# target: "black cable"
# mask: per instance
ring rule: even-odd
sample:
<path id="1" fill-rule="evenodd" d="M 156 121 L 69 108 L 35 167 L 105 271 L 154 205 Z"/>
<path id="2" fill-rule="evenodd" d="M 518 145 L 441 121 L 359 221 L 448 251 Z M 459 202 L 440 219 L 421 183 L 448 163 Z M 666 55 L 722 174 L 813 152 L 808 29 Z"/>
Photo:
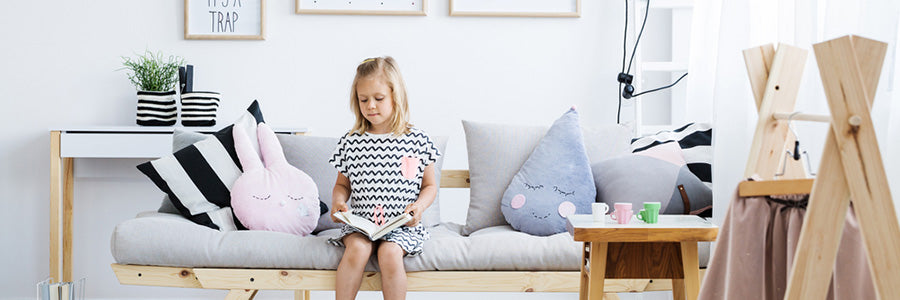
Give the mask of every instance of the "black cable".
<path id="1" fill-rule="evenodd" d="M 629 73 L 632 65 L 635 53 L 645 27 L 649 11 L 649 0 L 647 0 L 644 19 L 643 18 L 642 24 L 629 60 L 627 72 L 625 70 L 625 57 L 627 54 L 627 39 L 628 17 L 628 0 L 625 0 L 625 22 L 623 34 L 623 52 L 622 69 L 622 73 Z M 620 83 L 618 91 L 617 123 L 620 124 L 621 109 L 622 97 L 622 84 Z"/>
<path id="2" fill-rule="evenodd" d="M 625 64 L 625 58 L 627 54 L 627 38 L 628 16 L 628 0 L 625 0 L 625 19 L 623 37 L 623 46 L 622 67 L 622 71 L 624 74 Z M 617 120 L 617 124 L 620 124 L 620 119 L 622 100 L 622 82 L 619 85 L 618 93 Z"/>
<path id="3" fill-rule="evenodd" d="M 625 64 L 627 52 L 627 40 L 628 18 L 628 0 L 625 0 L 625 19 L 623 35 L 623 48 L 622 63 L 622 67 L 621 72 L 623 72 L 624 74 L 625 68 Z"/>
<path id="4" fill-rule="evenodd" d="M 628 71 L 624 73 L 630 73 L 630 70 L 632 65 L 635 52 L 641 38 L 643 30 L 644 30 L 649 12 L 650 0 L 646 0 L 647 3 L 646 6 L 644 19 L 643 19 L 641 28 L 637 37 L 629 62 L 627 70 Z"/>
<path id="5" fill-rule="evenodd" d="M 620 82 L 618 92 L 617 124 L 622 123 L 620 118 L 622 105 L 623 89 L 622 83 L 627 83 L 626 88 L 630 88 L 632 83 L 632 76 L 629 74 L 633 63 L 633 60 L 643 32 L 645 28 L 649 13 L 650 0 L 646 0 L 646 5 L 644 18 L 633 48 L 630 59 L 629 58 L 627 72 L 625 68 L 625 58 L 627 51 L 627 38 L 628 16 L 628 0 L 625 0 L 625 22 L 623 38 L 623 56 L 622 71 L 618 76 L 617 80 Z M 673 83 L 665 86 L 641 92 L 631 95 L 631 98 L 645 94 L 665 89 L 670 88 L 677 84 L 681 80 L 689 74 L 686 72 Z M 633 90 L 633 88 L 629 90 L 629 95 Z"/>
<path id="6" fill-rule="evenodd" d="M 617 119 L 617 124 L 620 124 L 620 117 L 622 101 L 622 83 L 620 83 L 619 86 L 618 100 Z"/>
<path id="7" fill-rule="evenodd" d="M 641 92 L 633 95 L 632 97 L 636 97 L 641 95 L 644 94 L 660 90 L 672 87 L 689 74 L 686 72 L 677 80 L 673 83 L 669 85 L 646 91 Z"/>

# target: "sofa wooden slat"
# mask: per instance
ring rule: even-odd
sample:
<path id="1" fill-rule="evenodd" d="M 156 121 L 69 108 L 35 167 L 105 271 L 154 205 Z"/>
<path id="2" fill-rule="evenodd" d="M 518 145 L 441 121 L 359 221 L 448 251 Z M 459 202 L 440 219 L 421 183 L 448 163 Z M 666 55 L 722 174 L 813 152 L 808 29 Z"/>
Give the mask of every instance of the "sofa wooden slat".
<path id="1" fill-rule="evenodd" d="M 441 175 L 440 188 L 470 188 L 469 170 L 442 170 Z"/>
<path id="2" fill-rule="evenodd" d="M 158 286 L 173 287 L 196 288 L 204 288 L 197 279 L 192 268 L 149 266 L 112 264 L 112 268 L 118 279 L 121 284 L 134 285 Z"/>
<path id="3" fill-rule="evenodd" d="M 332 270 L 245 269 L 163 267 L 111 264 L 112 268 L 122 284 L 231 290 L 274 290 L 329 291 L 334 290 L 336 272 Z M 470 292 L 578 292 L 578 271 L 422 271 L 408 273 L 408 291 Z M 672 290 L 671 279 L 609 279 L 603 288 L 606 293 L 656 291 Z M 380 274 L 376 272 L 365 272 L 360 291 L 379 291 L 381 286 Z M 705 269 L 700 269 L 700 278 L 705 274 Z"/>

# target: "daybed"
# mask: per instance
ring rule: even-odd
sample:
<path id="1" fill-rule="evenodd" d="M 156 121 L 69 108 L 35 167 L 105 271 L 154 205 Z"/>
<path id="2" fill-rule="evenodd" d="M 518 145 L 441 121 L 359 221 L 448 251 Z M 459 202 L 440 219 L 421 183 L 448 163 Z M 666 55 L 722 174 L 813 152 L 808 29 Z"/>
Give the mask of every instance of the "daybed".
<path id="1" fill-rule="evenodd" d="M 121 284 L 231 290 L 226 299 L 252 299 L 258 290 L 295 290 L 296 299 L 309 299 L 309 290 L 334 290 L 335 274 L 343 249 L 328 244 L 324 240 L 339 233 L 339 229 L 329 229 L 307 237 L 269 231 L 238 231 L 222 232 L 198 225 L 180 215 L 153 211 L 142 213 L 117 225 L 111 237 L 111 250 L 116 263 L 112 267 Z M 427 241 L 422 255 L 405 259 L 409 291 L 474 292 L 578 292 L 582 243 L 574 242 L 569 233 L 565 232 L 545 237 L 534 236 L 516 231 L 508 225 L 486 227 L 464 236 L 463 224 L 441 223 L 430 228 L 431 239 Z M 662 279 L 607 280 L 605 287 L 606 293 L 623 292 L 671 290 L 671 280 Z M 470 188 L 469 170 L 443 170 L 440 175 L 442 188 Z M 361 290 L 379 290 L 381 283 L 374 258 L 368 264 Z M 705 268 L 708 252 L 706 245 L 700 245 L 700 267 Z M 284 144 L 288 137 L 281 137 L 286 152 L 297 150 Z M 458 202 L 466 199 L 446 199 L 442 196 L 441 202 Z"/>

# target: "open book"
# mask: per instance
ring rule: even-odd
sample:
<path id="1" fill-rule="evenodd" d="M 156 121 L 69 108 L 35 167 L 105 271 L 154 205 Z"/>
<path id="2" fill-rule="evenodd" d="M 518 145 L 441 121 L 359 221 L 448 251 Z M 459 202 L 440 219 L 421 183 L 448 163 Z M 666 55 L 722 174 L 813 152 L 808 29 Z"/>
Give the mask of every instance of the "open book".
<path id="1" fill-rule="evenodd" d="M 373 241 L 377 240 L 392 230 L 407 223 L 408 222 L 413 219 L 412 212 L 402 214 L 386 221 L 383 225 L 379 226 L 369 220 L 352 214 L 351 210 L 346 212 L 338 212 L 334 213 L 335 217 L 347 224 L 358 229 L 366 234 Z"/>

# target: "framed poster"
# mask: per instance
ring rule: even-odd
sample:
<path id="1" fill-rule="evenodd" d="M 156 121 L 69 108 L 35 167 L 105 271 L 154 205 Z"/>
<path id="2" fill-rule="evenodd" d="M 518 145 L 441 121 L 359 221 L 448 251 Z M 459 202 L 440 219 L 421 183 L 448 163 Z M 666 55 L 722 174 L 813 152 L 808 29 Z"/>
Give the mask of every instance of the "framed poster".
<path id="1" fill-rule="evenodd" d="M 265 40 L 265 0 L 184 0 L 184 38 L 200 40 Z"/>
<path id="2" fill-rule="evenodd" d="M 581 0 L 450 0 L 450 16 L 487 16 L 510 17 L 580 17 L 581 11 Z"/>
<path id="3" fill-rule="evenodd" d="M 425 16 L 427 11 L 427 0 L 295 0 L 296 14 L 336 14 L 359 15 L 404 15 Z"/>

